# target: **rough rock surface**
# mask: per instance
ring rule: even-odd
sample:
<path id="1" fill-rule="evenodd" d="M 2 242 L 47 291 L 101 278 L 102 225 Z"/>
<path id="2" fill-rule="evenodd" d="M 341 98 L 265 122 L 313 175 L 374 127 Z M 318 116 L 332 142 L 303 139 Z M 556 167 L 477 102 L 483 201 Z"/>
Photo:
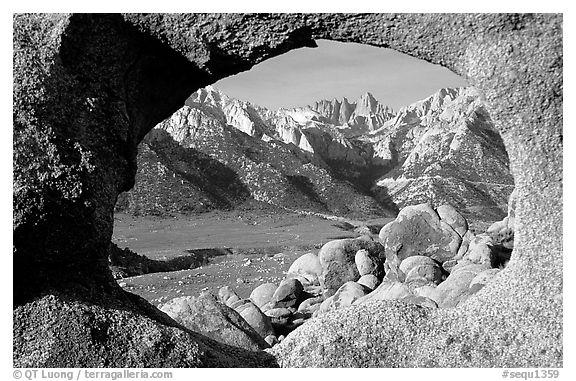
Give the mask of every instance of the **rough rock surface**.
<path id="1" fill-rule="evenodd" d="M 358 280 L 361 276 L 356 265 L 355 258 L 358 251 L 362 249 L 366 250 L 373 260 L 382 262 L 384 258 L 384 249 L 380 243 L 355 239 L 341 239 L 328 242 L 322 246 L 318 254 L 322 271 L 320 278 L 320 284 L 325 292 L 331 295 L 335 292 L 346 282 Z M 382 269 L 382 263 L 377 265 Z"/>
<path id="2" fill-rule="evenodd" d="M 420 255 L 427 256 L 441 263 L 452 259 L 456 256 L 462 240 L 456 231 L 448 224 L 442 221 L 430 204 L 424 204 L 409 206 L 402 209 L 395 220 L 384 226 L 379 233 L 379 237 L 385 248 L 387 257 L 395 254 L 400 262 L 411 256 Z"/>
<path id="3" fill-rule="evenodd" d="M 200 333 L 217 341 L 233 346 L 252 351 L 257 351 L 267 347 L 267 345 L 255 330 L 242 318 L 240 314 L 230 307 L 217 300 L 215 296 L 205 293 L 197 297 L 188 296 L 175 298 L 162 305 L 160 309 L 176 321 L 191 330 Z"/>
<path id="4" fill-rule="evenodd" d="M 506 145 L 517 194 L 514 227 L 514 250 L 508 266 L 490 283 L 457 308 L 432 310 L 396 302 L 376 302 L 340 308 L 302 326 L 269 351 L 282 366 L 563 367 L 562 249 L 563 65 L 562 15 L 552 14 L 420 14 L 232 15 L 178 14 L 76 15 L 40 14 L 13 16 L 13 131 L 14 366 L 153 366 L 272 366 L 265 353 L 240 353 L 163 320 L 151 320 L 156 310 L 122 302 L 127 296 L 114 283 L 107 267 L 106 254 L 112 232 L 114 203 L 118 194 L 133 187 L 137 144 L 152 127 L 178 109 L 191 92 L 291 49 L 314 45 L 313 39 L 322 38 L 384 46 L 442 65 L 465 77 L 485 95 L 487 110 Z M 96 311 L 104 321 L 124 322 L 107 326 L 104 344 L 99 338 L 97 324 L 89 311 Z M 150 328 L 135 337 L 131 328 L 144 324 Z M 147 342 L 154 343 L 140 352 L 129 351 Z M 97 302 L 107 301 L 112 307 L 102 309 Z"/>

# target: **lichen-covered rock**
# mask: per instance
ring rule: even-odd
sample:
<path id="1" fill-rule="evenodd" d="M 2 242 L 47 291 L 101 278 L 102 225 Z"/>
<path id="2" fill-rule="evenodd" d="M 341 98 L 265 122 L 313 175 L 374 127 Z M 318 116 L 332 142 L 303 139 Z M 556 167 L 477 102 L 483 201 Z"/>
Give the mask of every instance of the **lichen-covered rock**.
<path id="1" fill-rule="evenodd" d="M 389 253 L 395 254 L 400 261 L 410 256 L 419 255 L 427 256 L 441 263 L 454 258 L 457 254 L 462 239 L 450 225 L 440 219 L 438 215 L 428 203 L 412 206 L 408 206 L 401 210 L 396 219 L 383 227 L 379 234 L 380 239 L 386 250 L 388 258 Z"/>
<path id="2" fill-rule="evenodd" d="M 327 242 L 320 250 L 318 256 L 323 270 L 320 279 L 320 283 L 325 291 L 332 294 L 343 284 L 349 281 L 357 281 L 360 277 L 355 260 L 356 253 L 362 249 L 367 250 L 370 256 L 381 260 L 384 258 L 384 248 L 377 242 L 352 239 L 343 239 Z"/>

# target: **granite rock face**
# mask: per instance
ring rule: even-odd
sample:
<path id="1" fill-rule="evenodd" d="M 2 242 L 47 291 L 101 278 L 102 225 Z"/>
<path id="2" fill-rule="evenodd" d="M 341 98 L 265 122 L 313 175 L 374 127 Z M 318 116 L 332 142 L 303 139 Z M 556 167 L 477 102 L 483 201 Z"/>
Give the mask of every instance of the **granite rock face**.
<path id="1" fill-rule="evenodd" d="M 370 14 L 366 15 L 323 14 L 232 15 L 178 14 L 77 15 L 39 14 L 13 16 L 13 110 L 14 365 L 31 367 L 136 366 L 274 366 L 315 366 L 562 367 L 562 209 L 563 89 L 562 16 L 553 14 L 509 15 Z M 400 51 L 444 66 L 465 77 L 485 95 L 487 110 L 506 145 L 517 194 L 514 227 L 514 251 L 506 269 L 457 308 L 430 310 L 402 303 L 377 301 L 338 309 L 306 323 L 270 350 L 275 359 L 264 352 L 247 353 L 230 349 L 199 334 L 192 333 L 165 317 L 154 319 L 156 309 L 124 302 L 129 296 L 113 283 L 105 257 L 112 232 L 114 203 L 118 194 L 133 187 L 138 143 L 151 128 L 180 108 L 191 92 L 288 50 L 313 45 L 318 38 L 391 46 Z M 135 336 L 131 327 L 148 327 Z M 404 356 L 388 356 L 384 353 L 400 353 Z M 90 317 L 98 316 L 103 325 Z"/>

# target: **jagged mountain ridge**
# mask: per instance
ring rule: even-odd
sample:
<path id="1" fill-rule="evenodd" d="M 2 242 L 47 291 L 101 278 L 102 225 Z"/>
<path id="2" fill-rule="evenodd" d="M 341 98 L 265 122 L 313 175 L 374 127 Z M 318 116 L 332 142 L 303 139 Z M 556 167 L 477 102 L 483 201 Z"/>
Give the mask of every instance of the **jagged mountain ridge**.
<path id="1" fill-rule="evenodd" d="M 253 199 L 292 209 L 344 215 L 375 214 L 388 215 L 399 207 L 420 202 L 451 203 L 468 213 L 478 215 L 484 213 L 491 218 L 504 213 L 507 197 L 514 185 L 508 169 L 508 158 L 500 137 L 494 129 L 479 93 L 472 88 L 443 89 L 426 99 L 403 108 L 396 113 L 367 93 L 351 104 L 348 100 L 323 100 L 306 107 L 272 110 L 232 98 L 209 86 L 194 93 L 186 102 L 185 106 L 153 130 L 143 144 L 163 158 L 164 166 L 173 168 L 173 178 L 182 177 L 159 142 L 170 141 L 170 146 L 179 145 L 193 155 L 202 154 L 230 169 L 240 194 L 227 193 L 225 184 L 215 187 L 204 184 L 211 181 L 209 176 L 196 178 L 201 184 L 192 184 L 195 178 L 181 179 L 181 184 L 192 182 L 181 191 L 198 197 L 206 208 L 231 207 L 240 200 Z M 141 160 L 157 160 L 139 153 L 139 167 Z M 376 201 L 368 196 L 368 192 L 375 196 Z M 141 163 L 147 168 L 154 166 Z"/>
<path id="2" fill-rule="evenodd" d="M 367 139 L 381 146 L 380 155 L 387 157 L 395 156 L 395 167 L 378 180 L 372 191 L 380 201 L 391 200 L 399 207 L 425 202 L 436 204 L 450 203 L 465 214 L 481 216 L 486 219 L 502 218 L 507 200 L 514 187 L 513 178 L 509 171 L 509 161 L 503 141 L 493 125 L 481 95 L 475 88 L 443 89 L 429 97 L 399 110 L 396 116 L 370 135 Z"/>

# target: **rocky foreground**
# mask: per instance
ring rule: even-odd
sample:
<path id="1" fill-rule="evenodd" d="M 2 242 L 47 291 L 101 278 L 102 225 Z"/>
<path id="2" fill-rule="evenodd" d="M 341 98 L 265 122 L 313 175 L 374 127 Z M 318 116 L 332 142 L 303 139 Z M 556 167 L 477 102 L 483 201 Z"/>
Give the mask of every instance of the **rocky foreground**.
<path id="1" fill-rule="evenodd" d="M 405 207 L 396 219 L 382 228 L 377 239 L 368 234 L 355 239 L 337 239 L 324 244 L 318 253 L 310 252 L 299 257 L 291 265 L 285 277 L 278 283 L 263 283 L 253 289 L 248 298 L 242 299 L 231 286 L 223 286 L 216 295 L 207 290 L 199 295 L 182 295 L 162 304 L 158 307 L 183 326 L 226 344 L 252 351 L 273 347 L 285 340 L 293 343 L 308 326 L 326 314 L 352 305 L 359 306 L 378 301 L 396 301 L 421 307 L 421 313 L 426 314 L 432 310 L 458 307 L 483 288 L 507 266 L 513 248 L 515 199 L 511 197 L 508 217 L 491 225 L 486 232 L 476 235 L 470 230 L 466 219 L 451 206 L 442 205 L 434 209 L 429 203 Z"/>

